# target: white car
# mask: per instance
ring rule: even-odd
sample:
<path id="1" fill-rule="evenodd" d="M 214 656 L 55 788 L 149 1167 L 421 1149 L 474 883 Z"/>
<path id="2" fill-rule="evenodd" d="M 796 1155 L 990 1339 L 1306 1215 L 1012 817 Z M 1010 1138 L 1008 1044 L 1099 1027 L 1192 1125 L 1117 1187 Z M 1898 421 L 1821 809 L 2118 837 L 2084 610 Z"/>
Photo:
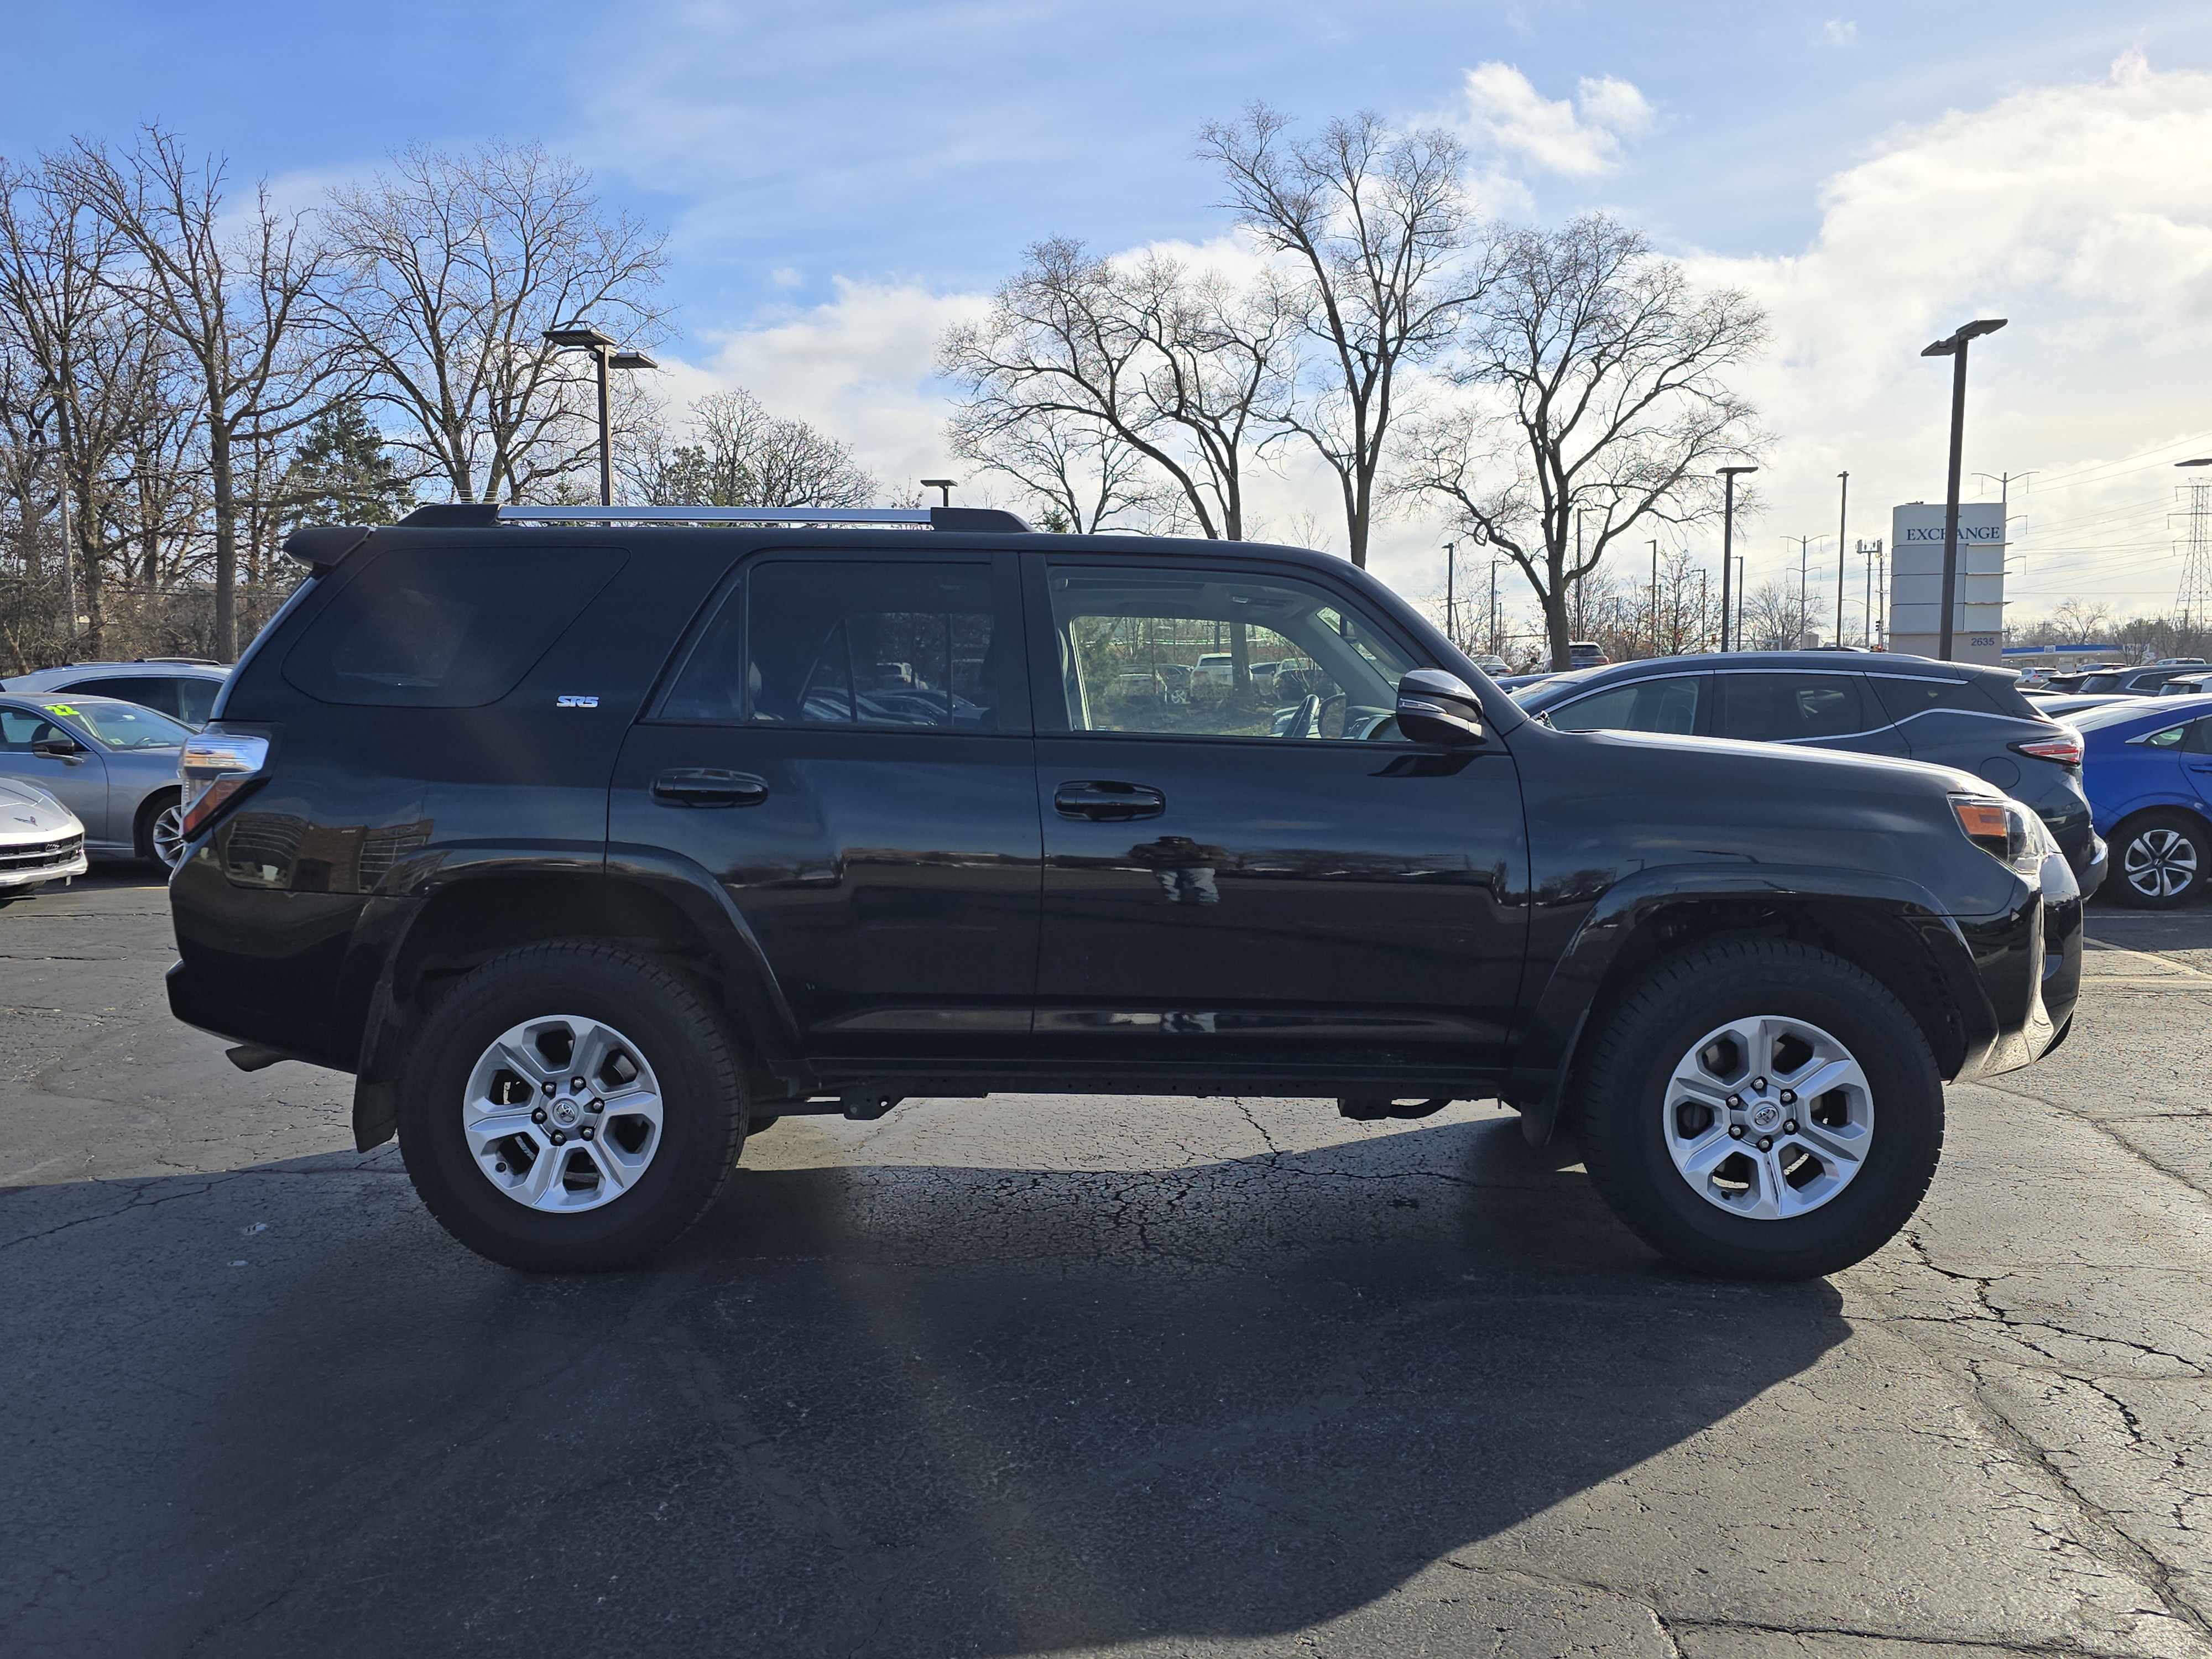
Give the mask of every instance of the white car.
<path id="1" fill-rule="evenodd" d="M 54 881 L 66 881 L 88 871 L 83 824 L 45 789 L 22 780 L 0 777 L 0 906 L 38 891 Z"/>

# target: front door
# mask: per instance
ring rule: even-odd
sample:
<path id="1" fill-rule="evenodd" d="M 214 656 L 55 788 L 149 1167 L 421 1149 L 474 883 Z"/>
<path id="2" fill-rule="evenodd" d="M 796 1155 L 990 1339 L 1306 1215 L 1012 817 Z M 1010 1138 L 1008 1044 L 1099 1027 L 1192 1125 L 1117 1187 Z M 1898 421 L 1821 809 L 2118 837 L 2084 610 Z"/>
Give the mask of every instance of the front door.
<path id="1" fill-rule="evenodd" d="M 813 1058 L 884 1060 L 1018 1057 L 1027 1042 L 1036 960 L 1040 844 L 1012 556 L 936 552 L 763 556 L 734 574 L 699 630 L 666 694 L 626 740 L 613 783 L 610 842 L 678 852 L 709 872 L 728 892 L 762 947 Z"/>
<path id="2" fill-rule="evenodd" d="M 84 735 L 64 727 L 36 704 L 0 704 L 0 770 L 46 789 L 83 823 L 87 843 L 109 844 L 119 838 L 109 834 L 107 771 L 102 754 Z M 64 757 L 34 754 L 33 744 L 59 738 L 78 744 L 77 752 Z M 54 706 L 65 711 L 70 707 L 64 702 Z M 129 840 L 128 826 L 120 839 Z"/>
<path id="3" fill-rule="evenodd" d="M 1192 1064 L 1380 1074 L 1412 1069 L 1479 1070 L 1504 1063 L 1524 954 L 1527 851 L 1516 768 L 1502 744 L 1450 754 L 1402 741 L 1391 718 L 1397 678 L 1420 663 L 1407 643 L 1364 614 L 1358 601 L 1301 572 L 1123 559 L 1036 557 L 1026 573 L 1038 721 L 1037 774 L 1046 859 L 1036 1053 L 1042 1060 L 1169 1071 Z"/>

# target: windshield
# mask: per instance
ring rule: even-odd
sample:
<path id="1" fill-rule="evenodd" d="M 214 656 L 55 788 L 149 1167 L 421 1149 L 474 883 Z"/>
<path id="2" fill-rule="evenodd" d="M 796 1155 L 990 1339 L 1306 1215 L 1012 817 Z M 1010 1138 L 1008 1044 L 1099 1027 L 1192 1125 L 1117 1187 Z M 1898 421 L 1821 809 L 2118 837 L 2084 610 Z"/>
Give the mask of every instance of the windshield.
<path id="1" fill-rule="evenodd" d="M 173 720 L 143 706 L 108 698 L 76 698 L 37 705 L 50 714 L 70 721 L 114 750 L 141 750 L 180 745 L 192 736 L 191 730 Z"/>

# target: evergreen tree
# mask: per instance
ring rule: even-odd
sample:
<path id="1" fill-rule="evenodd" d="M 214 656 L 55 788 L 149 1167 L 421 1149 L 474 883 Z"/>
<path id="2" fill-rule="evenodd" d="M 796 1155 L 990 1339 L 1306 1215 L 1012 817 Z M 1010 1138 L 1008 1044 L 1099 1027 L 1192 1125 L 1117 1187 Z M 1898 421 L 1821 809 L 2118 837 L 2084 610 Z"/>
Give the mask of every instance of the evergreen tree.
<path id="1" fill-rule="evenodd" d="M 290 525 L 343 524 L 376 525 L 393 523 L 416 505 L 415 489 L 385 447 L 383 439 L 359 398 L 349 397 L 335 403 L 307 428 L 287 475 L 284 495 L 290 504 L 285 515 Z"/>

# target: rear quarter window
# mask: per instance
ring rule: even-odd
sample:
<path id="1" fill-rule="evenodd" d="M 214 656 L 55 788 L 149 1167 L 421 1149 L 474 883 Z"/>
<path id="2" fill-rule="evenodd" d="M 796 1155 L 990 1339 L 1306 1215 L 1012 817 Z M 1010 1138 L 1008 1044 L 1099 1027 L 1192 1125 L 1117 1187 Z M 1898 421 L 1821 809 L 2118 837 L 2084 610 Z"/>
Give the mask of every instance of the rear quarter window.
<path id="1" fill-rule="evenodd" d="M 477 707 L 496 702 L 514 688 L 623 567 L 625 556 L 612 548 L 507 547 L 397 549 L 372 562 L 333 597 L 286 654 L 282 673 L 290 684 L 313 698 L 335 704 L 434 708 Z"/>
<path id="2" fill-rule="evenodd" d="M 2011 697 L 2021 705 L 2018 711 L 2002 706 L 1972 681 L 1909 678 L 1869 674 L 1867 681 L 1893 722 L 1902 725 L 1914 716 L 1934 710 L 1954 710 L 1983 714 L 2002 713 L 2030 720 L 2046 720 L 2014 690 Z"/>

